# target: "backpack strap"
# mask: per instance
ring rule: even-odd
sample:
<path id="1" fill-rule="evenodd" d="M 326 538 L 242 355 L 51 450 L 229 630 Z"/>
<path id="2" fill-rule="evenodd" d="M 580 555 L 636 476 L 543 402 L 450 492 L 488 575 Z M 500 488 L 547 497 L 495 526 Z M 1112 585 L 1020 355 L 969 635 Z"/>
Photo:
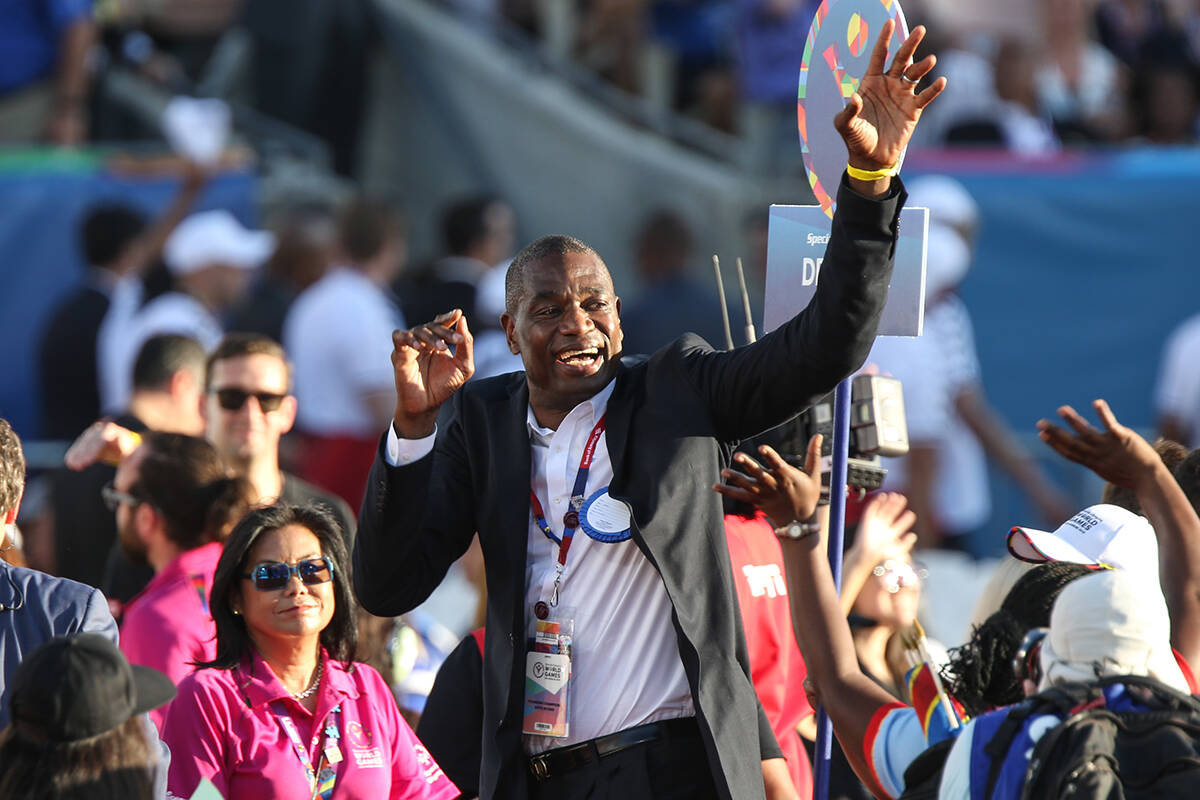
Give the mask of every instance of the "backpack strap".
<path id="1" fill-rule="evenodd" d="M 906 769 L 903 776 L 905 789 L 897 800 L 936 800 L 938 793 L 941 777 L 950 750 L 956 741 L 950 737 L 933 744 L 920 754 Z"/>
<path id="2" fill-rule="evenodd" d="M 1099 699 L 1101 706 L 1104 702 L 1104 695 L 1100 689 L 1086 684 L 1064 684 L 1046 690 L 1030 697 L 1010 710 L 990 740 L 983 748 L 989 759 L 989 767 L 985 798 L 990 798 L 998 781 L 1004 762 L 1012 743 L 1028 718 L 1034 714 L 1054 714 L 1064 718 Z"/>

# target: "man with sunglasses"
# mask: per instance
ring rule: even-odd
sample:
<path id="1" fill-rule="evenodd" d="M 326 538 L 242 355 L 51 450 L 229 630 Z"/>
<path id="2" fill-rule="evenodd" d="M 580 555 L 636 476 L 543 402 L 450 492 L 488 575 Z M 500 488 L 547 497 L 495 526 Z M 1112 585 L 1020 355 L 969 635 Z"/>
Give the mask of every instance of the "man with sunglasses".
<path id="1" fill-rule="evenodd" d="M 206 367 L 205 392 L 202 408 L 207 437 L 235 472 L 248 480 L 253 490 L 255 506 L 279 502 L 296 505 L 318 504 L 326 507 L 337 519 L 349 548 L 356 526 L 351 509 L 342 499 L 280 469 L 279 460 L 280 439 L 294 426 L 298 403 L 292 392 L 292 369 L 282 346 L 267 336 L 249 333 L 231 333 L 226 336 L 209 356 Z"/>

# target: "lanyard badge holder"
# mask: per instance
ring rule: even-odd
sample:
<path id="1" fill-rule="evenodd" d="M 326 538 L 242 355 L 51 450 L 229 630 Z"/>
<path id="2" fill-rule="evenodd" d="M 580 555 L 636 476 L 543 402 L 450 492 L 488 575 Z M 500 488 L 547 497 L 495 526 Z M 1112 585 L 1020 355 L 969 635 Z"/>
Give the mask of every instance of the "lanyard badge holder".
<path id="1" fill-rule="evenodd" d="M 563 532 L 561 537 L 556 536 L 547 523 L 541 504 L 531 487 L 530 501 L 535 523 L 545 536 L 560 545 L 554 571 L 554 581 L 548 595 L 534 604 L 526 659 L 525 702 L 522 732 L 528 734 L 560 738 L 569 736 L 569 698 L 572 674 L 572 646 L 574 634 L 574 609 L 559 606 L 559 594 L 571 543 L 580 523 L 580 514 L 585 498 L 587 478 L 594 454 L 605 428 L 605 417 L 601 417 L 593 429 L 585 446 L 567 510 L 563 517 Z"/>

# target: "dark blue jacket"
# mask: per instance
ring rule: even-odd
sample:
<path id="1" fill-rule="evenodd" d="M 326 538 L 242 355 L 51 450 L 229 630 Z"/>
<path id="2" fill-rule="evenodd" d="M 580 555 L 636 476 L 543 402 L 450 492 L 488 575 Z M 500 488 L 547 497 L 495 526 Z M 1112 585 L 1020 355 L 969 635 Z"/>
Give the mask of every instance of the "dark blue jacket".
<path id="1" fill-rule="evenodd" d="M 117 627 L 102 593 L 94 587 L 34 570 L 12 566 L 0 561 L 0 730 L 9 724 L 8 686 L 12 676 L 22 659 L 32 650 L 52 637 L 86 631 L 103 635 L 116 643 L 118 639 Z"/>

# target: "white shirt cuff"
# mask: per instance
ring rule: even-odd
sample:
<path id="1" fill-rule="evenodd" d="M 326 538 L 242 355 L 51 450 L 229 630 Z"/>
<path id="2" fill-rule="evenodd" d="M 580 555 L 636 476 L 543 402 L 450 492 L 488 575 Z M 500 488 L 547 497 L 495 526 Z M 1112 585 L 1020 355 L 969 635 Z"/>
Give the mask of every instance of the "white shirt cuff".
<path id="1" fill-rule="evenodd" d="M 401 439 L 396 432 L 394 425 L 389 424 L 386 446 L 386 459 L 389 465 L 396 467 L 408 465 L 425 457 L 433 450 L 436 436 L 436 428 L 429 436 L 419 439 Z"/>

